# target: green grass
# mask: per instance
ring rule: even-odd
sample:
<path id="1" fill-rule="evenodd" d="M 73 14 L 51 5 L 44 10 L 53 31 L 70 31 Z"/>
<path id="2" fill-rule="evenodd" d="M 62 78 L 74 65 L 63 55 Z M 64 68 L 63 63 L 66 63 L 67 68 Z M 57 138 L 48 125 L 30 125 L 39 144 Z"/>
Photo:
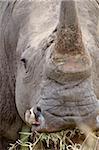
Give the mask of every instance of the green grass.
<path id="1" fill-rule="evenodd" d="M 99 138 L 97 134 L 97 137 L 92 131 L 85 127 L 83 127 L 83 130 L 81 129 L 76 128 L 72 130 L 62 130 L 61 132 L 51 133 L 42 133 L 34 132 L 34 134 L 33 134 L 29 132 L 24 131 L 20 132 L 20 140 L 16 141 L 16 143 L 15 144 L 11 144 L 11 148 L 10 146 L 9 150 L 17 150 L 17 147 L 20 146 L 20 148 L 19 150 L 52 150 L 99 150 L 98 146 L 99 142 Z M 33 142 L 28 142 L 28 138 L 31 137 L 32 141 Z"/>

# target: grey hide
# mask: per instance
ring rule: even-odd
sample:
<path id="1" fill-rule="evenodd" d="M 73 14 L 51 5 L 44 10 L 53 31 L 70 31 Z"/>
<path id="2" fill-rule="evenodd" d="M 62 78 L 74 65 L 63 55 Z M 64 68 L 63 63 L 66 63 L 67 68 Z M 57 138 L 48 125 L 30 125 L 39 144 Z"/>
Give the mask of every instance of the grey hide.
<path id="1" fill-rule="evenodd" d="M 32 128 L 33 132 L 35 130 L 42 132 L 52 132 L 67 128 L 74 127 L 79 124 L 85 124 L 94 129 L 98 128 L 99 124 L 99 104 L 98 100 L 99 96 L 99 34 L 99 4 L 98 0 L 65 0 L 61 2 L 61 0 L 39 0 L 25 1 L 17 0 L 5 1 L 1 0 L 0 3 L 0 150 L 7 150 L 7 143 L 15 141 L 18 137 L 18 133 L 21 129 L 22 121 Z"/>

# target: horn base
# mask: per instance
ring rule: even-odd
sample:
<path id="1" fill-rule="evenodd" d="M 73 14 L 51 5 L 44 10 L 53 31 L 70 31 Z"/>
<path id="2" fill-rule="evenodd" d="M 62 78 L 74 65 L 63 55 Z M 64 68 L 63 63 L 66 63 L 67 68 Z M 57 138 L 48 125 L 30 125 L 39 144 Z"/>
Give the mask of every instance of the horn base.
<path id="1" fill-rule="evenodd" d="M 45 67 L 45 72 L 46 76 L 55 80 L 59 82 L 64 84 L 65 82 L 69 81 L 73 81 L 80 80 L 84 78 L 84 79 L 89 77 L 90 76 L 91 76 L 92 63 L 91 58 L 88 52 L 87 52 L 83 54 L 79 54 L 75 55 L 63 54 L 65 55 L 56 52 L 56 54 L 54 50 L 53 52 L 54 45 L 51 47 L 50 48 L 48 54 L 47 52 Z"/>

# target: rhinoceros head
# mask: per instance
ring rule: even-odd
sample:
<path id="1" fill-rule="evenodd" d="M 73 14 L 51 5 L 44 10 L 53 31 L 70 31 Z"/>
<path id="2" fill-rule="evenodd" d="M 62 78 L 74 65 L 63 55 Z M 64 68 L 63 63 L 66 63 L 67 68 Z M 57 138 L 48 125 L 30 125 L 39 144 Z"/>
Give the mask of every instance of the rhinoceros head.
<path id="1" fill-rule="evenodd" d="M 73 0 L 60 1 L 62 2 L 55 1 L 41 2 L 35 2 L 34 6 L 35 6 L 33 13 L 30 17 L 30 19 L 32 15 L 37 16 L 30 20 L 34 20 L 34 24 L 30 21 L 28 24 L 28 29 L 29 27 L 34 34 L 29 34 L 27 41 L 28 45 L 22 53 L 20 58 L 20 62 L 18 65 L 17 77 L 16 82 L 16 102 L 18 111 L 21 117 L 28 125 L 32 126 L 32 130 L 51 132 L 74 126 L 78 124 L 84 123 L 88 125 L 93 128 L 95 128 L 97 119 L 96 121 L 99 106 L 97 99 L 94 93 L 92 81 L 92 60 L 89 52 L 83 38 L 82 34 L 82 30 L 78 13 L 77 2 Z M 39 9 L 39 14 L 36 10 L 37 6 Z M 25 41 L 24 38 L 23 36 L 21 40 Z M 38 37 L 36 35 L 38 31 Z"/>

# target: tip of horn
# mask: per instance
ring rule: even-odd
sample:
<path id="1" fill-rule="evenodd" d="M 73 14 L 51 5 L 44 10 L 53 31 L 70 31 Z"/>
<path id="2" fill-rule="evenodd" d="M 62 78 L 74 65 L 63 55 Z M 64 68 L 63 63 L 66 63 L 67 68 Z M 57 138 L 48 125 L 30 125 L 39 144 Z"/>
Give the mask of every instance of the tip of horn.
<path id="1" fill-rule="evenodd" d="M 60 11 L 60 15 L 59 20 L 60 26 L 64 27 L 68 26 L 70 26 L 68 27 L 73 26 L 78 23 L 77 18 L 77 10 L 75 2 L 75 0 L 64 0 L 61 2 Z"/>
<path id="2" fill-rule="evenodd" d="M 82 53 L 82 52 L 84 48 L 82 40 L 82 36 L 81 31 L 79 25 L 78 18 L 78 14 L 75 0 L 65 0 L 61 2 L 60 12 L 59 23 L 57 31 L 56 41 L 55 46 L 55 50 L 60 53 L 63 54 L 72 52 L 73 53 Z"/>

